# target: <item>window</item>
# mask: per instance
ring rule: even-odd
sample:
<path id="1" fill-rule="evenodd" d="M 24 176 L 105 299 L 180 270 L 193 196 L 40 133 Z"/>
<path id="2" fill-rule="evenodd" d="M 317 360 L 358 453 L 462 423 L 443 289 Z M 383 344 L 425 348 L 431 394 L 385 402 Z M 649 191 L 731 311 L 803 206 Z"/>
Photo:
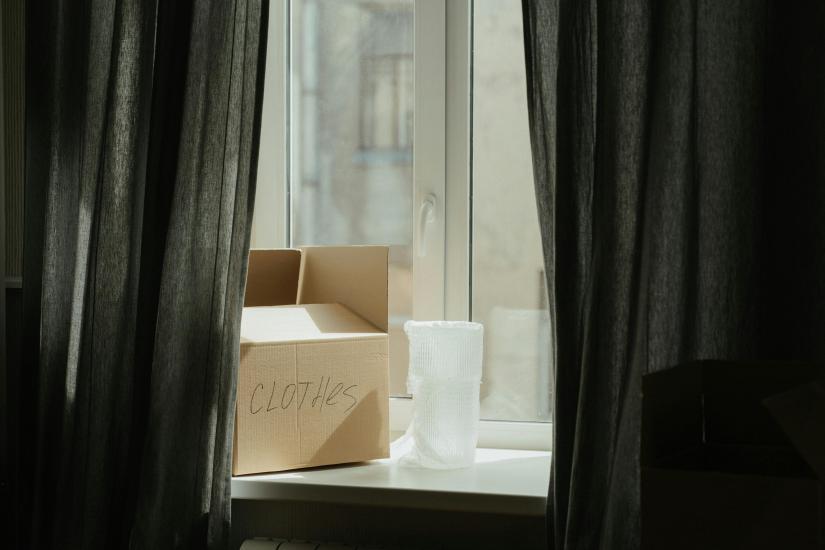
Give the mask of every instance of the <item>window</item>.
<path id="1" fill-rule="evenodd" d="M 486 324 L 482 418 L 495 421 L 496 431 L 521 430 L 529 424 L 549 431 L 550 409 L 549 319 L 546 307 L 543 266 L 532 180 L 519 0 L 284 0 L 272 4 L 262 125 L 258 183 L 252 239 L 253 247 L 299 246 L 309 244 L 385 244 L 390 246 L 390 391 L 401 398 L 406 394 L 407 343 L 402 328 L 406 319 L 473 319 Z M 396 400 L 397 409 L 404 410 L 404 400 Z"/>
<path id="2" fill-rule="evenodd" d="M 550 327 L 545 288 L 545 276 L 533 182 L 526 96 L 526 82 L 520 0 L 475 0 L 473 13 L 472 150 L 472 318 L 485 324 L 485 380 L 482 389 L 482 417 L 495 420 L 549 421 L 551 408 L 550 375 Z"/>

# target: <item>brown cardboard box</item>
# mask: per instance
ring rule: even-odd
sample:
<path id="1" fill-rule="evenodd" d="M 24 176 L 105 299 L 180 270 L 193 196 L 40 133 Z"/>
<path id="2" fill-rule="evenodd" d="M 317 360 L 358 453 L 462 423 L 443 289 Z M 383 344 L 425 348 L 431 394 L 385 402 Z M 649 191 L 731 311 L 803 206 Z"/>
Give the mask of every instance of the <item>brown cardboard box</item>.
<path id="1" fill-rule="evenodd" d="M 821 387 L 816 381 L 824 379 L 821 365 L 797 363 L 743 363 L 719 361 L 699 361 L 643 376 L 641 472 L 642 549 L 694 550 L 770 549 L 825 550 L 825 481 L 821 470 L 825 419 Z"/>
<path id="2" fill-rule="evenodd" d="M 233 461 L 233 476 L 383 458 L 389 455 L 387 322 L 387 247 L 306 247 L 301 249 L 251 250 L 242 325 Z"/>

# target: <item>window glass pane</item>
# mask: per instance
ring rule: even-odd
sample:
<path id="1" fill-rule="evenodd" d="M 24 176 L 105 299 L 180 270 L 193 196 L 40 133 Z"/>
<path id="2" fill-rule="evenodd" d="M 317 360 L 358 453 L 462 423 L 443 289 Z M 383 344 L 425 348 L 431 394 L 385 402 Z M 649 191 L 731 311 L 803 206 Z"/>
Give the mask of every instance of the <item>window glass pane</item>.
<path id="1" fill-rule="evenodd" d="M 551 407 L 550 368 L 550 327 L 546 302 L 545 279 L 533 183 L 526 98 L 524 58 L 520 0 L 475 0 L 473 18 L 473 52 L 472 299 L 473 320 L 485 323 L 485 353 L 481 408 L 482 418 L 515 421 L 549 421 Z"/>
<path id="2" fill-rule="evenodd" d="M 291 241 L 293 246 L 310 245 L 390 244 L 389 280 L 391 393 L 404 393 L 407 356 L 407 346 L 401 325 L 412 314 L 412 278 L 413 120 L 414 98 L 413 75 L 413 0 L 292 0 L 291 7 L 290 129 L 291 133 Z"/>

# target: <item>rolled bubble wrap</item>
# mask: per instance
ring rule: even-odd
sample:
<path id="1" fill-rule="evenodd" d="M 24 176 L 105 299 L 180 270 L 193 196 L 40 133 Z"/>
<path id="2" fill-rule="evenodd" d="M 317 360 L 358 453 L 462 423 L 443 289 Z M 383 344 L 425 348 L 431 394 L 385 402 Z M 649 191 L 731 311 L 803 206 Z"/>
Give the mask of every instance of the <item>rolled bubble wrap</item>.
<path id="1" fill-rule="evenodd" d="M 401 465 L 438 469 L 463 468 L 473 464 L 478 436 L 479 416 L 479 398 L 482 369 L 483 341 L 483 327 L 480 323 L 444 321 L 409 321 L 403 326 L 409 340 L 410 358 L 407 384 L 409 393 L 413 394 L 413 415 L 407 434 L 411 440 L 411 447 L 400 459 Z"/>

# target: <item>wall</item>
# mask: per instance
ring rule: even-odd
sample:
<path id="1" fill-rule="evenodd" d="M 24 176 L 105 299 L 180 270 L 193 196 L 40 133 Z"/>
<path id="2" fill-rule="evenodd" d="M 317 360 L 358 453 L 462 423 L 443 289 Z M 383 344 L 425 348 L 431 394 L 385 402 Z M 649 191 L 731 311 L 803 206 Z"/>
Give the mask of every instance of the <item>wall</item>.
<path id="1" fill-rule="evenodd" d="M 366 545 L 390 550 L 411 548 L 433 550 L 441 548 L 483 550 L 519 550 L 544 549 L 544 517 L 528 517 L 494 514 L 480 514 L 411 509 L 352 506 L 302 502 L 281 502 L 238 500 L 232 504 L 232 537 L 230 549 L 237 549 L 244 539 L 256 536 Z"/>

